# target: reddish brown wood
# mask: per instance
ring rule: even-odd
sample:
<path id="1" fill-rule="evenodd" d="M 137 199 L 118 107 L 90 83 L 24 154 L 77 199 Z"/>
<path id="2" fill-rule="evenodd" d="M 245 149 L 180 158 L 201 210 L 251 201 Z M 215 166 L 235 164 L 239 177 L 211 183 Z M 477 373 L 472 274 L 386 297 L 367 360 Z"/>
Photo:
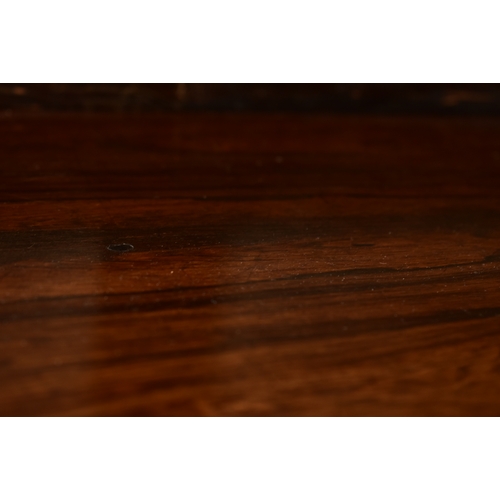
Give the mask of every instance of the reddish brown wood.
<path id="1" fill-rule="evenodd" d="M 0 413 L 4 415 L 500 415 L 500 120 L 491 118 L 371 117 L 275 115 L 174 114 L 153 116 L 62 115 L 3 117 L 0 122 Z M 109 250 L 110 245 L 133 245 L 127 252 Z"/>

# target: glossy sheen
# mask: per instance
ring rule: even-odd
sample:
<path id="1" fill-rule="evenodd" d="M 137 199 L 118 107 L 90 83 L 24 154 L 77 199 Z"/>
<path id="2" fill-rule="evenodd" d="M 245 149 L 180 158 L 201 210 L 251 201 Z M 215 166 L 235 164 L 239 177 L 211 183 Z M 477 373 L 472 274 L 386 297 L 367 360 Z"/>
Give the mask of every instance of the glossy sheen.
<path id="1" fill-rule="evenodd" d="M 0 413 L 6 415 L 500 415 L 500 120 L 492 118 L 356 117 L 341 116 L 174 114 L 165 116 L 97 115 L 3 117 L 0 123 Z"/>

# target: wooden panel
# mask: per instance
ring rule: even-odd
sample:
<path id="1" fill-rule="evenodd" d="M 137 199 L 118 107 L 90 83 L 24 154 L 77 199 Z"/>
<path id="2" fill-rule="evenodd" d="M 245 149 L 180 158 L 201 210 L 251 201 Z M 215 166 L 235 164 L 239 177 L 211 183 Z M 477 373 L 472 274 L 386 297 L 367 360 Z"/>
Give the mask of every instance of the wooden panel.
<path id="1" fill-rule="evenodd" d="M 491 118 L 392 118 L 356 116 L 174 114 L 158 116 L 63 115 L 4 117 L 0 120 L 0 409 L 1 415 L 499 415 L 500 407 L 500 120 Z"/>

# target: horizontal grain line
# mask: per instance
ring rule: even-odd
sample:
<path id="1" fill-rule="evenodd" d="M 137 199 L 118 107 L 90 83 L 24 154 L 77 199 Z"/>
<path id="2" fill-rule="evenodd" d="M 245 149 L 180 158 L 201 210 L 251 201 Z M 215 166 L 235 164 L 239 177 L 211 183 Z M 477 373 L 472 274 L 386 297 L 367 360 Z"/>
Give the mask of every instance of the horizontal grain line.
<path id="1" fill-rule="evenodd" d="M 236 202 L 286 200 L 293 200 L 323 198 L 343 198 L 382 199 L 418 199 L 442 201 L 443 200 L 451 200 L 476 199 L 481 200 L 490 199 L 497 200 L 499 193 L 493 189 L 491 193 L 482 192 L 469 194 L 465 193 L 459 194 L 414 194 L 410 193 L 402 195 L 392 194 L 377 195 L 369 193 L 365 194 L 361 193 L 326 193 L 322 192 L 309 195 L 301 195 L 279 196 L 274 195 L 253 197 L 249 196 L 215 196 L 207 195 L 206 198 L 202 196 L 171 196 L 167 195 L 163 197 L 154 198 L 155 201 L 164 201 L 175 200 L 209 202 Z M 117 201 L 151 201 L 151 195 L 145 195 L 141 198 L 140 194 L 134 197 L 124 196 L 105 197 L 101 196 L 91 197 L 58 197 L 56 202 L 71 202 L 76 201 L 80 202 Z M 54 203 L 51 198 L 35 198 L 31 197 L 28 199 L 5 199 L 0 202 L 0 205 L 37 203 L 44 202 L 49 202 Z M 150 187 L 144 191 L 151 191 Z M 203 187 L 198 190 L 204 191 Z"/>
<path id="2" fill-rule="evenodd" d="M 226 342 L 213 346 L 182 349 L 160 352 L 151 352 L 140 355 L 136 353 L 120 357 L 89 361 L 79 361 L 47 366 L 29 370 L 30 376 L 40 372 L 46 372 L 48 368 L 57 371 L 76 366 L 81 367 L 89 366 L 93 368 L 100 366 L 109 367 L 116 367 L 130 362 L 139 363 L 146 361 L 157 360 L 177 359 L 221 354 L 229 352 L 236 352 L 266 346 L 316 342 L 322 340 L 347 339 L 364 335 L 375 335 L 390 331 L 403 331 L 426 326 L 462 323 L 470 321 L 485 320 L 500 316 L 500 307 L 472 309 L 466 312 L 459 310 L 448 310 L 429 315 L 416 316 L 408 318 L 406 322 L 395 325 L 391 318 L 387 317 L 371 320 L 360 320 L 349 322 L 350 330 L 342 330 L 342 321 L 334 322 L 317 322 L 306 325 L 302 325 L 302 329 L 314 332 L 324 330 L 325 325 L 336 328 L 336 333 L 329 333 L 293 335 L 251 338 L 241 338 L 236 341 Z M 492 336 L 500 336 L 500 332 L 496 331 L 478 332 L 474 331 L 472 335 L 465 338 L 438 338 L 434 339 L 426 338 L 414 345 L 406 345 L 402 347 L 390 347 L 394 344 L 385 345 L 386 349 L 371 355 L 356 354 L 348 356 L 343 352 L 341 358 L 335 360 L 335 367 L 350 364 L 354 362 L 362 362 L 400 353 L 449 345 L 454 345 Z M 282 329 L 288 332 L 288 325 L 282 325 Z M 356 330 L 356 324 L 362 327 Z M 151 337 L 143 337 L 143 341 Z"/>
<path id="3" fill-rule="evenodd" d="M 0 305 L 8 306 L 44 302 L 56 302 L 68 300 L 88 300 L 106 297 L 113 298 L 147 295 L 161 295 L 171 293 L 180 293 L 196 291 L 219 289 L 242 286 L 253 286 L 270 283 L 289 282 L 321 278 L 339 278 L 347 276 L 356 276 L 384 274 L 403 274 L 461 268 L 467 266 L 476 266 L 500 261 L 500 252 L 485 257 L 482 261 L 473 261 L 462 263 L 425 267 L 403 268 L 404 269 L 382 267 L 372 268 L 354 268 L 335 271 L 327 271 L 319 273 L 306 273 L 290 276 L 271 279 L 242 282 L 184 287 L 177 287 L 159 290 L 150 290 L 112 293 L 108 294 L 88 294 L 68 296 L 44 297 L 37 297 L 24 300 L 8 302 Z M 409 286 L 417 284 L 447 283 L 457 278 L 448 276 L 440 276 L 417 282 L 411 280 L 405 283 L 397 282 L 386 283 L 372 282 L 365 284 L 364 288 L 383 288 L 397 286 Z M 339 287 L 344 290 L 349 284 L 336 284 L 332 286 Z M 467 274 L 467 278 L 479 278 L 483 275 L 473 275 Z M 358 289 L 364 284 L 356 283 L 354 288 Z M 321 287 L 321 289 L 333 285 L 332 284 Z M 491 269 L 487 275 L 492 276 Z M 278 291 L 282 289 L 273 289 L 270 291 Z M 494 274 L 499 274 L 496 269 Z"/>

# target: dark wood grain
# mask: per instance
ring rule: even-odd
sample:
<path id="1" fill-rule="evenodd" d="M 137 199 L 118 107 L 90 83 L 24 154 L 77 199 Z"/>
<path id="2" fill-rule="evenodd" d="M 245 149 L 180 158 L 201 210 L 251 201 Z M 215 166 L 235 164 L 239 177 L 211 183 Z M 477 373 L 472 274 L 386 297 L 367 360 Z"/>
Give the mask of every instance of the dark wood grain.
<path id="1" fill-rule="evenodd" d="M 120 116 L 67 114 L 1 118 L 0 127 L 0 414 L 4 415 L 500 415 L 500 119 L 472 118 L 190 114 Z"/>
<path id="2" fill-rule="evenodd" d="M 176 84 L 25 84 L 0 84 L 0 112 L 16 112 L 20 110 L 32 113 L 47 111 L 100 112 L 156 112 L 177 110 L 212 111 L 267 111 L 376 113 L 451 114 L 500 115 L 500 84 L 474 84 L 454 83 L 432 84 L 351 84 L 229 84 L 225 83 L 211 84 L 198 83 Z"/>

